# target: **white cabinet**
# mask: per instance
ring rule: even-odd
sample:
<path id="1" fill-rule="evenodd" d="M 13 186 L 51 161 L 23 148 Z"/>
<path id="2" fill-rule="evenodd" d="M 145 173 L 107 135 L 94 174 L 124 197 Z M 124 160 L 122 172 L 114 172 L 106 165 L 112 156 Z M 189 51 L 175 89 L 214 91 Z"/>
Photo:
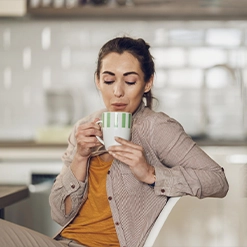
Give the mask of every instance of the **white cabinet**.
<path id="1" fill-rule="evenodd" d="M 61 227 L 53 221 L 50 216 L 49 195 L 55 178 L 61 171 L 63 164 L 60 157 L 64 151 L 64 148 L 22 148 L 0 148 L 0 184 L 24 184 L 29 186 L 30 195 L 28 198 L 14 204 L 5 208 L 5 219 L 20 225 L 24 226 L 52 237 L 56 234 Z"/>
<path id="2" fill-rule="evenodd" d="M 15 16 L 23 16 L 26 14 L 27 8 L 27 4 L 26 0 L 0 0 L 0 16 L 4 16 L 8 17 Z"/>

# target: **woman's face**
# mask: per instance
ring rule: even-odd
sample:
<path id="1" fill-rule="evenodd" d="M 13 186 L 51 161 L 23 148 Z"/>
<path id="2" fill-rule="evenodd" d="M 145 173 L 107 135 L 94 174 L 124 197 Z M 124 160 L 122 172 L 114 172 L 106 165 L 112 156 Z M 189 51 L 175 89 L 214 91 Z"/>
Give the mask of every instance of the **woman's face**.
<path id="1" fill-rule="evenodd" d="M 124 52 L 123 54 L 114 53 L 110 53 L 104 57 L 102 61 L 102 65 L 100 73 L 100 79 L 96 78 L 96 84 L 102 95 L 106 108 L 110 111 L 123 111 L 127 112 L 134 113 L 137 108 L 142 100 L 144 92 L 147 92 L 151 89 L 153 81 L 153 76 L 148 83 L 144 83 L 144 75 L 140 67 L 139 61 L 132 55 L 128 52 Z"/>

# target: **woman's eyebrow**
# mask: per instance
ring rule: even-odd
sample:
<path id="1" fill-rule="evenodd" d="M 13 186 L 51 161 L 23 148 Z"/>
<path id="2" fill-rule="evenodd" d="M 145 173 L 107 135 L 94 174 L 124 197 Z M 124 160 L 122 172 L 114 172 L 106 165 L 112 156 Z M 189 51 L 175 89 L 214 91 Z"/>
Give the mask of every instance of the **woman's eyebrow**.
<path id="1" fill-rule="evenodd" d="M 116 75 L 112 72 L 108 71 L 105 71 L 101 74 L 107 74 L 115 76 Z"/>
<path id="2" fill-rule="evenodd" d="M 131 74 L 134 74 L 139 76 L 139 74 L 138 73 L 134 71 L 129 71 L 131 72 L 127 72 L 123 74 L 123 76 L 127 76 Z M 108 74 L 114 76 L 116 75 L 112 72 L 110 71 L 103 71 L 102 74 Z"/>
<path id="3" fill-rule="evenodd" d="M 140 75 L 136 72 L 132 71 L 131 72 L 127 72 L 122 75 L 127 76 L 131 74 L 134 74 L 139 76 Z"/>

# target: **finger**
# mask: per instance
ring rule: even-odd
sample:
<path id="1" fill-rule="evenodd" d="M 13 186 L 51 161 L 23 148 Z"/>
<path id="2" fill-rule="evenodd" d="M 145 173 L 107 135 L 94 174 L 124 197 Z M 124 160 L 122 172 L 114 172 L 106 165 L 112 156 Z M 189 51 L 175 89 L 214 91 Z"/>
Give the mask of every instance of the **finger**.
<path id="1" fill-rule="evenodd" d="M 85 130 L 84 134 L 85 132 L 85 136 L 89 137 L 90 136 L 95 136 L 93 137 L 98 136 L 102 136 L 102 131 L 97 129 L 87 129 L 89 130 Z"/>
<path id="2" fill-rule="evenodd" d="M 87 138 L 84 137 L 82 138 L 78 137 L 80 138 L 76 139 L 82 143 L 99 143 L 98 139 L 94 136 L 89 136 L 91 137 L 85 137 Z"/>
<path id="3" fill-rule="evenodd" d="M 88 138 L 84 139 L 86 138 L 78 139 L 77 141 L 78 145 L 84 148 L 89 148 L 102 145 L 95 137 L 90 137 Z"/>
<path id="4" fill-rule="evenodd" d="M 139 157 L 142 156 L 142 152 L 141 150 L 126 146 L 122 145 L 113 145 L 115 146 L 110 146 L 108 149 L 108 151 L 120 156 L 125 156 L 130 158 L 131 159 L 135 159 L 135 157 Z"/>
<path id="5" fill-rule="evenodd" d="M 77 130 L 83 130 L 91 128 L 94 128 L 94 124 L 96 123 L 90 122 L 86 123 L 85 123 L 78 126 Z"/>
<path id="6" fill-rule="evenodd" d="M 108 151 L 110 155 L 111 155 L 116 159 L 117 159 L 122 162 L 128 165 L 131 165 L 131 160 L 132 162 L 131 156 L 127 155 L 126 154 L 125 152 L 123 156 L 123 153 L 119 152 L 116 152 Z"/>
<path id="7" fill-rule="evenodd" d="M 93 123 L 95 123 L 100 120 L 99 118 L 95 118 L 93 121 Z"/>
<path id="8" fill-rule="evenodd" d="M 135 152 L 142 152 L 142 147 L 133 143 L 130 142 L 122 139 L 121 142 L 121 143 L 119 142 L 121 145 L 114 145 L 109 147 L 108 150 L 116 152 L 118 151 L 119 152 L 126 152 L 130 153 Z"/>
<path id="9" fill-rule="evenodd" d="M 100 120 L 101 119 L 97 118 L 96 119 L 95 118 L 93 122 L 92 122 L 95 128 L 100 129 L 101 129 L 101 127 L 99 123 L 96 122 Z"/>
<path id="10" fill-rule="evenodd" d="M 84 137 L 94 136 L 98 135 L 96 136 L 102 136 L 102 131 L 98 129 L 91 128 L 89 129 L 77 130 L 76 137 L 83 136 L 81 137 L 85 136 Z"/>
<path id="11" fill-rule="evenodd" d="M 122 145 L 112 145 L 114 146 L 110 146 L 108 149 L 109 152 L 118 153 L 120 154 L 123 153 L 126 155 L 128 155 L 132 154 L 133 150 L 133 148 L 126 147 Z"/>
<path id="12" fill-rule="evenodd" d="M 101 128 L 99 124 L 96 124 L 96 122 L 100 119 L 96 118 L 93 122 L 90 122 L 82 124 L 78 126 L 77 130 L 83 130 L 87 129 L 92 128 L 100 129 Z"/>
<path id="13" fill-rule="evenodd" d="M 141 147 L 139 145 L 135 144 L 132 142 L 127 140 L 120 137 L 117 137 L 116 135 L 115 139 L 117 142 L 124 146 L 131 147 L 129 148 L 134 148 L 140 150 Z"/>
<path id="14" fill-rule="evenodd" d="M 120 138 L 122 137 L 115 136 L 115 140 L 119 143 L 125 145 L 131 144 L 131 142 L 126 140 L 127 139 Z"/>
<path id="15" fill-rule="evenodd" d="M 133 162 L 138 162 L 142 160 L 143 158 L 143 157 L 140 153 L 136 152 L 126 151 L 112 151 L 108 149 L 108 152 L 115 157 L 120 158 L 125 160 L 129 160 Z"/>

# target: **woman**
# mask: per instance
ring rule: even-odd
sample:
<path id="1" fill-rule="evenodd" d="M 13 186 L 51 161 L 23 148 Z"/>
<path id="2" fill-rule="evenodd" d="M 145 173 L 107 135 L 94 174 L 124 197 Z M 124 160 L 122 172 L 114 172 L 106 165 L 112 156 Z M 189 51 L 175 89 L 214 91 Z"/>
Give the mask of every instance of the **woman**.
<path id="1" fill-rule="evenodd" d="M 195 196 L 199 198 L 210 197 L 224 197 L 228 190 L 228 184 L 223 169 L 199 148 L 196 144 L 184 131 L 180 124 L 165 114 L 152 111 L 152 96 L 151 91 L 155 72 L 153 59 L 149 51 L 149 46 L 144 40 L 121 37 L 108 41 L 101 49 L 99 53 L 97 68 L 95 75 L 96 85 L 102 96 L 106 109 L 97 112 L 79 121 L 75 126 L 69 138 L 69 145 L 63 156 L 64 167 L 54 183 L 50 196 L 50 202 L 53 219 L 64 227 L 56 237 L 57 242 L 50 240 L 54 246 L 65 246 L 70 240 L 73 246 L 87 246 L 92 247 L 101 246 L 122 246 L 135 247 L 143 245 L 155 220 L 166 203 L 168 197 L 188 195 Z M 115 137 L 121 145 L 109 147 L 108 153 L 95 136 L 103 136 L 100 127 L 97 123 L 103 111 L 123 111 L 132 113 L 133 120 L 131 142 Z"/>

